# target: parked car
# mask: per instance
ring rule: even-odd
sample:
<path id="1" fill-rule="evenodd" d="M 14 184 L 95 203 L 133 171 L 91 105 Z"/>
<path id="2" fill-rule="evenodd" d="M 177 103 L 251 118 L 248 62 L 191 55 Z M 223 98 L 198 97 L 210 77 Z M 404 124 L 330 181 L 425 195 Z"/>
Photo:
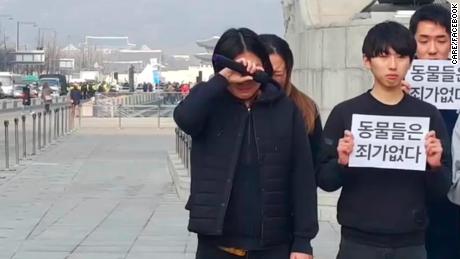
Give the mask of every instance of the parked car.
<path id="1" fill-rule="evenodd" d="M 28 85 L 23 84 L 25 85 L 15 85 L 13 91 L 13 97 L 16 98 L 23 98 L 24 94 L 24 87 L 29 87 L 30 92 L 30 96 L 31 98 L 35 98 L 38 97 L 39 93 L 39 91 L 37 87 L 32 84 L 26 84 Z"/>
<path id="2" fill-rule="evenodd" d="M 20 85 L 24 84 L 23 77 L 22 75 L 10 73 L 11 72 L 0 72 L 0 81 L 3 94 L 3 96 L 9 97 L 13 97 L 14 87 L 16 85 Z"/>
<path id="3" fill-rule="evenodd" d="M 128 83 L 123 83 L 120 88 L 119 92 L 130 92 L 130 87 Z"/>
<path id="4" fill-rule="evenodd" d="M 23 87 L 26 85 L 15 85 L 13 88 L 13 98 L 22 98 L 23 96 Z"/>
<path id="5" fill-rule="evenodd" d="M 53 85 L 56 87 L 57 84 L 59 88 L 59 89 L 55 91 L 52 87 L 54 93 L 58 93 L 58 95 L 67 95 L 68 91 L 68 87 L 67 80 L 65 76 L 60 74 L 44 74 L 39 76 L 40 81 L 53 81 Z M 55 80 L 59 81 L 58 82 L 58 84 L 55 83 Z M 51 84 L 49 84 L 50 86 L 51 88 Z"/>
<path id="6" fill-rule="evenodd" d="M 66 94 L 62 94 L 62 86 L 60 80 L 56 78 L 42 78 L 39 80 L 39 84 L 40 90 L 42 89 L 44 84 L 47 83 L 53 92 L 52 95 L 55 96 L 65 95 Z"/>
<path id="7" fill-rule="evenodd" d="M 5 98 L 5 95 L 1 86 L 1 81 L 0 84 L 0 99 L 3 98 Z"/>

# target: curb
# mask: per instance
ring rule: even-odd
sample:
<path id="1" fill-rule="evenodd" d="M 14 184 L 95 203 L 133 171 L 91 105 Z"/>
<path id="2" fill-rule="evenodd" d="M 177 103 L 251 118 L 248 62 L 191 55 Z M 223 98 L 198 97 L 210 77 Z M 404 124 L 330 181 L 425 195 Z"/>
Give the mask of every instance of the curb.
<path id="1" fill-rule="evenodd" d="M 190 176 L 188 171 L 179 157 L 177 153 L 173 152 L 168 152 L 167 160 L 168 168 L 170 173 L 177 193 L 181 201 L 185 201 L 188 199 L 190 192 Z"/>

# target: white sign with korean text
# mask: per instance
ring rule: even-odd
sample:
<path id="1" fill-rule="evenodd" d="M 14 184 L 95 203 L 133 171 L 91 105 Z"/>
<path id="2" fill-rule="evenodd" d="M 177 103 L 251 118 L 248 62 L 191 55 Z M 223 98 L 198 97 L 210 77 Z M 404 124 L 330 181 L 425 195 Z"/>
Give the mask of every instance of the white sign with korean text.
<path id="1" fill-rule="evenodd" d="M 439 109 L 456 110 L 460 109 L 460 65 L 454 65 L 448 60 L 414 60 L 411 67 L 406 76 L 406 81 L 410 84 L 411 88 L 410 95 L 434 105 Z"/>
<path id="2" fill-rule="evenodd" d="M 352 127 L 351 131 L 354 137 L 354 148 L 350 158 L 349 167 L 368 167 L 392 169 L 399 169 L 425 171 L 426 167 L 425 137 L 429 130 L 430 119 L 426 117 L 409 117 L 369 115 L 354 114 L 352 120 Z"/>

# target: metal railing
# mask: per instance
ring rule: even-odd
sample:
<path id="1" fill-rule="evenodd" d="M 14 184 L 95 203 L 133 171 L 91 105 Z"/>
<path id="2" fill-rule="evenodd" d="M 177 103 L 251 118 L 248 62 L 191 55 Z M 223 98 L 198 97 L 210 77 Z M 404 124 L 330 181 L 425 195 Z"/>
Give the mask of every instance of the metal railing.
<path id="1" fill-rule="evenodd" d="M 191 168 L 191 156 L 192 142 L 192 138 L 184 132 L 178 128 L 175 128 L 176 144 L 176 152 L 183 163 L 188 172 L 190 172 Z"/>
<path id="2" fill-rule="evenodd" d="M 0 134 L 0 142 L 4 148 L 0 152 L 0 170 L 15 170 L 11 165 L 11 154 L 13 154 L 15 166 L 19 166 L 23 160 L 27 160 L 30 156 L 34 156 L 49 146 L 54 144 L 60 138 L 74 131 L 75 127 L 75 114 L 74 107 L 69 102 L 52 104 L 48 112 L 43 109 L 41 109 L 28 113 L 19 113 L 12 115 L 11 119 L 3 119 L 3 128 L 4 134 Z M 14 136 L 13 146 L 11 144 L 10 136 Z M 51 138 L 52 130 L 54 138 Z"/>
<path id="3" fill-rule="evenodd" d="M 30 105 L 24 107 L 22 99 L 0 99 L 0 113 L 13 112 L 20 112 L 26 110 L 32 110 L 41 109 L 43 106 L 43 100 L 40 98 L 32 98 L 31 101 Z M 53 98 L 52 102 L 56 104 L 63 103 L 61 104 L 68 102 L 68 97 L 66 96 L 61 96 L 57 97 L 53 97 Z"/>
<path id="4" fill-rule="evenodd" d="M 182 93 L 173 92 L 139 93 L 121 96 L 110 96 L 101 95 L 97 97 L 91 102 L 87 102 L 83 104 L 83 113 L 82 117 L 85 119 L 90 118 L 111 118 L 115 120 L 113 126 L 117 125 L 120 129 L 128 127 L 154 127 L 161 128 L 176 127 L 172 117 L 175 108 L 184 97 Z"/>

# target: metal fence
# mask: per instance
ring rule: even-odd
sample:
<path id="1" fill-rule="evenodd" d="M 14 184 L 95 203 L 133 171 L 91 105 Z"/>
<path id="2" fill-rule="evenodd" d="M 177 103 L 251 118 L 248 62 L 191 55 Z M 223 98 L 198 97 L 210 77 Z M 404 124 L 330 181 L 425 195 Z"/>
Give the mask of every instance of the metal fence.
<path id="1" fill-rule="evenodd" d="M 43 106 L 43 100 L 40 98 L 32 98 L 29 106 L 24 106 L 23 103 L 22 99 L 0 99 L 0 113 L 13 112 L 19 112 L 23 110 L 32 110 L 41 109 Z M 58 97 L 53 97 L 52 103 L 64 103 L 68 101 L 68 97 L 66 96 L 60 96 Z"/>
<path id="2" fill-rule="evenodd" d="M 76 127 L 85 127 L 86 123 L 90 126 L 90 119 L 102 119 L 108 122 L 109 127 L 156 127 L 160 128 L 167 127 L 175 128 L 176 126 L 172 117 L 174 109 L 184 97 L 181 93 L 174 93 L 140 93 L 117 95 L 98 95 L 91 100 L 84 100 L 80 106 L 73 107 L 70 103 L 68 97 L 60 97 L 52 102 L 49 113 L 45 111 L 42 103 L 36 104 L 31 108 L 24 108 L 17 102 L 11 106 L 11 100 L 8 100 L 7 110 L 0 110 L 0 170 L 15 170 L 15 167 L 22 164 L 31 157 L 41 152 L 49 146 L 54 144 L 62 137 L 73 131 Z M 189 169 L 189 150 L 191 146 L 191 140 L 182 133 L 180 143 L 181 157 L 186 163 Z M 101 125 L 99 120 L 95 125 Z"/>
<path id="3" fill-rule="evenodd" d="M 117 121 L 113 122 L 120 128 L 129 127 L 155 127 L 159 128 L 176 126 L 173 120 L 173 111 L 178 104 L 184 97 L 182 93 L 174 92 L 167 93 L 162 92 L 160 93 L 143 93 L 119 96 L 105 96 L 101 95 L 95 98 L 94 102 L 89 102 L 83 105 L 83 115 L 84 120 L 87 118 L 111 118 Z"/>
<path id="4" fill-rule="evenodd" d="M 68 102 L 52 104 L 48 112 L 43 109 L 41 109 L 30 112 L 14 113 L 11 117 L 7 114 L 0 114 L 2 118 L 2 124 L 0 125 L 3 129 L 3 134 L 0 134 L 0 143 L 2 144 L 0 150 L 0 170 L 15 170 L 14 167 L 20 165 L 22 161 L 27 160 L 30 156 L 34 156 L 51 145 L 58 141 L 58 139 L 68 134 L 74 130 L 75 126 L 74 120 L 76 111 L 74 107 Z"/>
<path id="5" fill-rule="evenodd" d="M 184 132 L 178 128 L 175 128 L 176 144 L 176 152 L 183 163 L 188 172 L 190 172 L 191 166 L 190 168 L 191 162 L 191 154 L 192 142 L 192 138 Z"/>

